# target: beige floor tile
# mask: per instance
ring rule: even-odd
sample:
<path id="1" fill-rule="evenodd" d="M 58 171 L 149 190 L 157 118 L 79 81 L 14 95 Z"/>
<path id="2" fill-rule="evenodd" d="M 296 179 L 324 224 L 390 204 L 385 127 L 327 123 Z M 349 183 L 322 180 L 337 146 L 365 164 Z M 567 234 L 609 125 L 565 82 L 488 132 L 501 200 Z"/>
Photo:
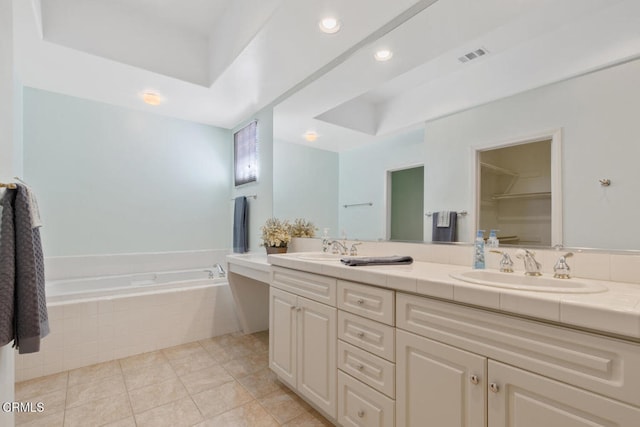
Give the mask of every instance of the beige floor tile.
<path id="1" fill-rule="evenodd" d="M 204 348 L 197 342 L 192 342 L 190 343 L 184 344 L 177 346 L 172 347 L 161 350 L 164 355 L 170 360 L 174 360 L 184 358 L 196 353 Z"/>
<path id="2" fill-rule="evenodd" d="M 240 406 L 253 400 L 253 398 L 241 384 L 236 381 L 233 381 L 191 396 L 205 418 L 209 418 L 220 414 L 236 407 Z"/>
<path id="3" fill-rule="evenodd" d="M 64 373 L 55 374 L 22 382 L 16 384 L 15 389 L 15 397 L 17 401 L 23 401 L 35 396 L 46 394 L 60 389 L 64 389 L 67 387 L 68 379 L 68 372 L 62 372 Z"/>
<path id="4" fill-rule="evenodd" d="M 230 335 L 224 335 L 224 336 L 212 338 L 208 340 L 199 341 L 200 343 L 218 363 L 224 363 L 234 359 L 249 356 L 254 352 L 255 338 L 248 336 L 243 336 L 239 337 Z"/>
<path id="5" fill-rule="evenodd" d="M 180 377 L 181 380 L 191 395 L 213 388 L 228 382 L 234 381 L 234 379 L 221 365 L 213 365 L 213 366 L 197 371 L 188 374 Z"/>
<path id="6" fill-rule="evenodd" d="M 284 387 L 281 382 L 277 380 L 277 376 L 268 367 L 262 369 L 259 371 L 238 379 L 238 380 L 254 398 L 259 398 Z"/>
<path id="7" fill-rule="evenodd" d="M 209 353 L 200 346 L 198 350 L 185 357 L 179 359 L 169 360 L 169 362 L 179 377 L 190 373 L 196 371 L 218 364 Z"/>
<path id="8" fill-rule="evenodd" d="M 230 374 L 236 378 L 240 378 L 247 375 L 252 374 L 268 366 L 268 353 L 264 352 L 257 354 L 252 354 L 248 356 L 240 358 L 237 358 L 223 364 L 223 366 Z"/>
<path id="9" fill-rule="evenodd" d="M 197 425 L 196 427 L 278 427 L 279 425 L 257 401 L 253 401 L 226 412 Z"/>
<path id="10" fill-rule="evenodd" d="M 19 421 L 16 415 L 16 426 L 25 427 L 63 427 L 64 417 L 65 413 L 64 410 L 60 410 L 56 412 L 51 412 L 45 411 L 41 417 L 31 419 L 27 419 L 23 422 L 24 421 Z"/>
<path id="11" fill-rule="evenodd" d="M 98 382 L 92 382 L 80 384 L 68 387 L 67 392 L 66 407 L 71 408 L 82 405 L 87 402 L 125 393 L 127 392 L 125 385 L 124 380 L 121 374 L 106 378 Z"/>
<path id="12" fill-rule="evenodd" d="M 166 360 L 162 362 L 157 362 L 147 365 L 143 365 L 137 369 L 133 370 L 124 370 L 124 376 L 126 386 L 129 391 L 168 380 L 173 379 L 177 377 L 171 365 Z"/>
<path id="13" fill-rule="evenodd" d="M 75 426 L 84 427 L 95 425 L 102 425 L 110 423 L 130 417 L 132 413 L 127 394 L 126 393 L 119 395 L 105 398 L 88 402 L 82 405 L 72 408 L 66 409 L 64 427 L 71 427 Z"/>
<path id="14" fill-rule="evenodd" d="M 121 359 L 119 361 L 121 367 L 123 372 L 130 372 L 141 368 L 150 365 L 159 364 L 163 364 L 167 362 L 167 357 L 160 351 L 153 351 L 155 352 L 144 353 L 136 355 Z"/>
<path id="15" fill-rule="evenodd" d="M 309 405 L 292 393 L 284 390 L 276 390 L 276 391 L 262 397 L 263 398 L 258 399 L 261 405 L 281 424 L 288 422 L 311 409 Z"/>
<path id="16" fill-rule="evenodd" d="M 32 404 L 34 412 L 19 412 L 15 414 L 16 424 L 32 423 L 48 417 L 65 409 L 66 391 L 65 389 L 60 389 L 38 396 L 34 396 L 28 399 L 17 399 L 18 402 L 24 403 L 28 402 Z M 42 412 L 37 412 L 37 403 L 42 403 L 44 406 Z"/>
<path id="17" fill-rule="evenodd" d="M 311 410 L 295 418 L 284 425 L 284 427 L 331 427 L 335 425 L 332 423 L 315 410 Z"/>
<path id="18" fill-rule="evenodd" d="M 136 425 L 135 420 L 133 416 L 117 421 L 111 423 L 106 424 L 102 427 L 136 427 Z"/>
<path id="19" fill-rule="evenodd" d="M 93 365 L 76 369 L 69 371 L 69 376 L 68 385 L 69 387 L 81 384 L 98 381 L 110 377 L 117 375 L 123 375 L 119 364 L 116 360 Z"/>
<path id="20" fill-rule="evenodd" d="M 182 398 L 188 396 L 187 392 L 181 381 L 177 378 L 129 391 L 129 395 L 132 408 L 135 414 L 151 409 Z"/>
<path id="21" fill-rule="evenodd" d="M 138 427 L 143 427 L 147 426 L 154 427 L 174 427 L 191 426 L 203 420 L 202 415 L 189 396 L 180 400 L 163 405 L 139 414 L 135 414 L 136 423 Z"/>

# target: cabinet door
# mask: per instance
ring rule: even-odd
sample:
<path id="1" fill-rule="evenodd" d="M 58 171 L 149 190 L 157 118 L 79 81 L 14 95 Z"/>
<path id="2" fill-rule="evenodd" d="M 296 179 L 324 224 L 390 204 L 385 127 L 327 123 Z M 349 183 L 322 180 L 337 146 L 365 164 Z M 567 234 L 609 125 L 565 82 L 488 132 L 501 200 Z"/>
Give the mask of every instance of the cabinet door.
<path id="1" fill-rule="evenodd" d="M 281 380 L 287 383 L 294 388 L 296 387 L 296 356 L 297 310 L 297 296 L 270 286 L 270 295 L 269 364 L 271 369 L 279 376 Z"/>
<path id="2" fill-rule="evenodd" d="M 396 425 L 406 427 L 484 427 L 486 423 L 486 358 L 397 329 L 396 340 L 397 351 L 396 362 Z"/>
<path id="3" fill-rule="evenodd" d="M 488 395 L 489 427 L 591 427 L 602 426 L 637 427 L 640 423 L 640 409 L 572 386 L 494 361 L 489 360 L 489 382 L 494 385 Z"/>
<path id="4" fill-rule="evenodd" d="M 313 403 L 332 417 L 336 418 L 337 390 L 337 309 L 298 296 L 298 305 L 301 309 L 298 320 L 297 348 L 298 354 L 298 391 Z"/>

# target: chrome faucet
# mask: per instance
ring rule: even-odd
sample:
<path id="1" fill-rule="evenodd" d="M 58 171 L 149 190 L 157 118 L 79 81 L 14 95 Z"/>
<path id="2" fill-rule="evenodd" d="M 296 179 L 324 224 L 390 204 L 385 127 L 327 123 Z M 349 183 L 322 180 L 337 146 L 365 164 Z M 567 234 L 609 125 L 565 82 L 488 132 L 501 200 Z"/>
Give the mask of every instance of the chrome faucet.
<path id="1" fill-rule="evenodd" d="M 334 254 L 347 255 L 348 251 L 348 249 L 346 246 L 346 244 L 341 242 L 337 240 L 332 240 L 329 244 L 332 248 L 332 253 Z"/>
<path id="2" fill-rule="evenodd" d="M 520 249 L 516 251 L 516 258 L 523 259 L 525 268 L 525 275 L 530 276 L 541 276 L 541 264 L 535 260 L 535 253 L 526 249 Z"/>
<path id="3" fill-rule="evenodd" d="M 349 255 L 352 256 L 357 256 L 357 246 L 362 244 L 362 242 L 356 242 L 352 244 L 350 249 L 349 251 Z"/>
<path id="4" fill-rule="evenodd" d="M 204 271 L 209 273 L 208 278 L 210 279 L 221 278 L 225 278 L 226 276 L 226 272 L 222 265 L 218 263 L 216 263 L 213 268 L 214 269 L 208 269 L 204 270 Z"/>
<path id="5" fill-rule="evenodd" d="M 566 261 L 566 258 L 573 256 L 573 252 L 568 252 L 560 257 L 554 266 L 554 278 L 565 279 L 570 278 L 570 272 L 571 270 L 569 266 Z"/>
<path id="6" fill-rule="evenodd" d="M 326 253 L 329 249 L 331 246 L 332 242 L 329 238 L 329 237 L 324 236 L 322 240 L 322 252 Z"/>
<path id="7" fill-rule="evenodd" d="M 496 250 L 490 250 L 490 252 L 502 255 L 502 258 L 499 265 L 500 265 L 500 272 L 511 273 L 515 272 L 514 271 L 513 266 L 513 262 L 511 258 L 508 253 L 502 251 Z"/>

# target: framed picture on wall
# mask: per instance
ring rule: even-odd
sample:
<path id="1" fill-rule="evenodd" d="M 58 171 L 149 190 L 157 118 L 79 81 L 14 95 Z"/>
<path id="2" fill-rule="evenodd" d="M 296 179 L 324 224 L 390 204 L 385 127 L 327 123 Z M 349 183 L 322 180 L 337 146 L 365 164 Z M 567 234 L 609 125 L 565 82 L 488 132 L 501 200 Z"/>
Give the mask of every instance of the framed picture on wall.
<path id="1" fill-rule="evenodd" d="M 257 181 L 258 158 L 257 151 L 257 121 L 253 121 L 235 133 L 234 134 L 234 160 L 235 186 L 238 186 Z"/>

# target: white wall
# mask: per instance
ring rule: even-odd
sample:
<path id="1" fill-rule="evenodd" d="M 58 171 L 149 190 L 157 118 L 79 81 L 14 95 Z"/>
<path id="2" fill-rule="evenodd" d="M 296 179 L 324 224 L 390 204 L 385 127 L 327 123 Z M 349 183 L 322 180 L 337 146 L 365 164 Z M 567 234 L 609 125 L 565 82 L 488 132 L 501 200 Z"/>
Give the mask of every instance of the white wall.
<path id="1" fill-rule="evenodd" d="M 14 75 L 13 58 L 12 0 L 0 0 L 0 182 L 6 182 L 14 176 L 20 173 L 20 143 L 15 141 L 14 124 L 19 122 L 20 111 L 14 113 L 16 87 L 16 76 Z M 14 389 L 15 369 L 14 352 L 10 344 L 0 348 L 0 402 L 10 402 L 14 400 Z M 0 426 L 14 426 L 14 414 L 0 410 Z"/>
<path id="2" fill-rule="evenodd" d="M 281 219 L 288 219 L 292 221 L 297 218 L 304 218 L 313 222 L 318 229 L 316 235 L 321 236 L 324 228 L 329 228 L 332 235 L 337 235 L 338 229 L 338 198 L 339 176 L 339 153 L 281 141 L 274 141 L 273 173 L 274 179 L 274 216 Z"/>
<path id="3" fill-rule="evenodd" d="M 637 196 L 637 184 L 640 180 L 640 170 L 637 166 L 637 160 L 640 156 L 640 129 L 637 125 L 637 113 L 640 109 L 640 61 L 634 61 L 616 67 L 527 92 L 428 123 L 425 130 L 426 157 L 425 178 L 425 206 L 449 206 L 472 211 L 471 147 L 522 139 L 549 130 L 562 129 L 562 167 L 564 222 L 564 246 L 624 249 L 638 249 L 640 234 L 637 218 L 640 202 Z M 461 230 L 460 240 L 472 241 L 473 225 Z M 601 178 L 610 178 L 612 183 L 611 187 L 601 187 L 597 181 Z"/>
<path id="4" fill-rule="evenodd" d="M 419 129 L 397 136 L 393 137 L 372 145 L 340 153 L 339 162 L 340 185 L 339 192 L 339 234 L 335 233 L 333 237 L 340 237 L 343 229 L 350 239 L 363 239 L 374 240 L 386 238 L 386 219 L 387 215 L 386 190 L 386 174 L 388 170 L 397 169 L 424 164 L 426 154 L 423 129 Z M 344 208 L 345 204 L 367 203 L 372 202 L 374 206 L 360 206 Z M 425 204 L 425 209 L 438 210 L 446 207 L 430 206 Z M 425 191 L 429 192 L 430 181 L 425 180 Z"/>
<path id="5" fill-rule="evenodd" d="M 258 120 L 258 172 L 257 181 L 233 188 L 233 142 L 231 136 L 231 151 L 228 157 L 228 161 L 232 168 L 229 174 L 232 197 L 255 195 L 258 197 L 248 199 L 249 209 L 249 251 L 266 251 L 260 247 L 261 242 L 260 238 L 261 234 L 260 228 L 268 218 L 273 217 L 273 117 L 273 110 L 267 107 L 235 128 L 233 132 L 237 131 L 253 120 Z M 226 201 L 232 222 L 233 205 L 232 201 Z M 229 235 L 230 240 L 232 236 L 232 229 Z"/>
<path id="6" fill-rule="evenodd" d="M 42 234 L 45 257 L 53 256 L 217 249 L 230 248 L 229 230 L 231 222 L 229 213 L 231 137 L 227 130 L 29 88 L 24 89 L 24 178 L 36 191 L 44 224 Z"/>

